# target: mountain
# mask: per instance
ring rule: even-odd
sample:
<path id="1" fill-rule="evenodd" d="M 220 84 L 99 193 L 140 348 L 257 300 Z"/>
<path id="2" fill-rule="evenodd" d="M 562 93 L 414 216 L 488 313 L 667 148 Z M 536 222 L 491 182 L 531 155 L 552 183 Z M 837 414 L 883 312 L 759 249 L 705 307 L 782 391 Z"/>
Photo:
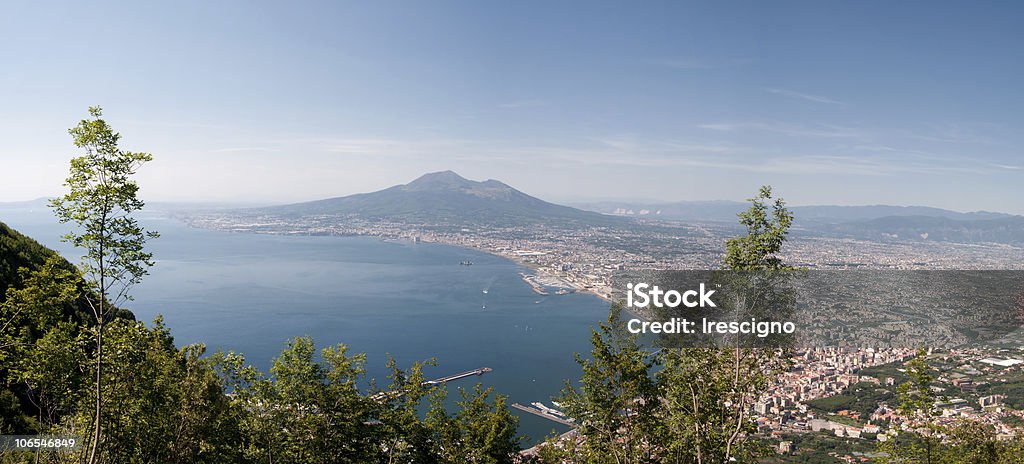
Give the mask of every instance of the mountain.
<path id="1" fill-rule="evenodd" d="M 881 205 L 849 206 L 819 205 L 817 206 L 802 206 L 793 208 L 794 214 L 806 220 L 813 220 L 819 222 L 825 222 L 838 223 L 856 221 L 865 221 L 897 216 L 904 217 L 929 217 L 963 221 L 976 220 L 983 220 L 1014 217 L 1009 214 L 983 211 L 969 212 L 960 212 L 938 208 L 921 206 L 903 206 Z"/>
<path id="2" fill-rule="evenodd" d="M 891 216 L 862 221 L 827 225 L 824 230 L 839 236 L 879 241 L 941 241 L 963 243 L 999 243 L 1015 245 L 1024 245 L 1024 216 L 1011 216 L 986 219 L 956 219 L 944 217 L 913 215 L 911 216 Z"/>
<path id="3" fill-rule="evenodd" d="M 596 225 L 622 223 L 623 219 L 551 203 L 535 198 L 497 180 L 475 181 L 465 179 L 451 170 L 426 174 L 407 184 L 399 185 L 375 192 L 259 209 L 260 213 L 287 216 L 312 216 L 317 215 L 354 216 L 367 219 L 380 219 L 393 221 L 426 224 L 469 225 L 520 225 L 546 223 Z"/>
<path id="4" fill-rule="evenodd" d="M 581 203 L 574 205 L 583 209 L 608 214 L 657 219 L 705 222 L 736 222 L 736 215 L 749 207 L 749 203 L 730 201 L 687 201 L 683 202 L 657 203 L 603 202 Z M 858 206 L 815 205 L 789 207 L 794 214 L 798 223 L 840 223 L 870 220 L 896 216 L 914 216 L 944 218 L 958 220 L 982 220 L 1015 217 L 1009 214 L 980 211 L 965 213 L 931 207 L 915 206 L 868 205 Z"/>
<path id="5" fill-rule="evenodd" d="M 643 203 L 607 201 L 597 202 L 577 203 L 573 205 L 582 209 L 612 215 L 652 219 L 689 221 L 698 222 L 736 222 L 736 214 L 750 207 L 748 203 L 729 201 L 690 201 L 666 203 Z"/>
<path id="6" fill-rule="evenodd" d="M 963 243 L 998 243 L 1024 246 L 1024 216 L 982 211 L 972 212 L 960 212 L 931 207 L 879 205 L 851 206 L 818 205 L 789 207 L 795 216 L 794 226 L 797 233 L 804 235 L 852 238 L 875 241 L 941 241 Z M 725 201 L 700 201 L 696 202 L 652 203 L 607 202 L 577 204 L 582 208 L 613 215 L 641 218 L 695 222 L 737 222 L 736 214 L 748 208 L 748 203 Z"/>

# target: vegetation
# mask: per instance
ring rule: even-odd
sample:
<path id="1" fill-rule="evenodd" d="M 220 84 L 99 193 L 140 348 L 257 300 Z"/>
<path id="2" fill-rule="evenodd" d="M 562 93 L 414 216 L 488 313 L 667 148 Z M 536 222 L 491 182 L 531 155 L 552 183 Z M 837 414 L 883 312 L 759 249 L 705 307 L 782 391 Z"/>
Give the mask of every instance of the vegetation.
<path id="1" fill-rule="evenodd" d="M 579 421 L 578 442 L 569 444 L 552 441 L 542 447 L 540 455 L 545 462 L 615 463 L 660 462 L 695 463 L 749 462 L 764 452 L 760 442 L 749 438 L 758 430 L 750 411 L 752 404 L 787 364 L 788 357 L 783 351 L 773 348 L 746 348 L 739 345 L 702 347 L 664 347 L 653 360 L 624 329 L 614 307 L 609 320 L 593 333 L 591 360 L 577 358 L 584 372 L 578 387 L 568 383 L 559 401 L 566 405 L 567 413 Z M 770 187 L 762 187 L 749 209 L 739 215 L 740 223 L 747 228 L 747 235 L 728 240 L 724 261 L 726 270 L 744 273 L 783 273 L 793 270 L 778 257 L 792 221 L 792 216 L 781 199 L 772 199 Z M 748 295 L 737 294 L 738 306 L 746 306 Z M 785 295 L 771 294 L 774 303 L 786 303 Z M 765 290 L 746 282 L 745 289 Z"/>
<path id="2" fill-rule="evenodd" d="M 432 359 L 404 368 L 389 360 L 389 384 L 382 388 L 366 378 L 366 357 L 341 344 L 319 349 L 309 337 L 293 338 L 264 373 L 236 353 L 207 353 L 202 344 L 179 347 L 160 318 L 147 326 L 119 307 L 154 262 L 144 245 L 157 234 L 142 228 L 132 215 L 143 207 L 132 175 L 151 155 L 120 150 L 118 134 L 102 119 L 100 108 L 90 108 L 90 116 L 70 131 L 83 155 L 72 160 L 67 194 L 52 203 L 61 221 L 75 225 L 66 238 L 85 252 L 77 267 L 34 241 L 0 223 L 0 434 L 63 434 L 84 438 L 85 445 L 74 450 L 0 453 L 0 463 L 48 462 L 61 463 L 508 463 L 518 461 L 517 419 L 507 408 L 507 399 L 488 388 L 460 389 L 451 409 L 446 388 L 425 381 L 423 369 Z M 750 413 L 751 405 L 789 364 L 785 345 L 666 347 L 651 355 L 624 328 L 619 308 L 613 307 L 607 320 L 592 333 L 590 358 L 576 357 L 583 371 L 579 382 L 568 382 L 558 399 L 579 427 L 570 438 L 553 437 L 539 448 L 537 459 L 549 463 L 691 463 L 766 462 L 765 444 Z M 996 441 L 993 428 L 976 424 L 935 425 L 934 370 L 923 351 L 896 378 L 902 381 L 897 396 L 869 384 L 855 384 L 846 394 L 810 403 L 823 411 L 850 409 L 867 415 L 876 402 L 895 399 L 910 424 L 876 451 L 883 461 L 897 463 L 1016 463 L 1024 454 L 1021 441 Z M 770 187 L 763 187 L 739 218 L 747 233 L 726 242 L 723 270 L 775 274 L 795 271 L 779 257 L 793 219 L 783 200 L 773 198 Z M 825 462 L 834 454 L 865 450 L 861 444 L 806 434 L 792 439 L 801 450 L 787 462 Z M 729 296 L 738 310 L 763 299 L 783 308 L 792 302 L 787 292 L 769 292 L 757 283 Z M 1017 393 L 1020 382 L 990 386 L 989 392 Z"/>
<path id="3" fill-rule="evenodd" d="M 125 151 L 118 147 L 120 136 L 102 118 L 100 107 L 89 107 L 90 119 L 85 119 L 69 131 L 76 146 L 84 151 L 83 155 L 72 159 L 70 173 L 65 183 L 70 192 L 50 203 L 61 223 L 71 223 L 75 227 L 63 239 L 85 250 L 79 267 L 91 291 L 85 295 L 95 323 L 92 331 L 95 342 L 94 366 L 95 376 L 93 395 L 94 407 L 88 460 L 90 464 L 98 462 L 97 454 L 103 435 L 104 332 L 107 324 L 112 321 L 113 307 L 131 299 L 130 291 L 147 273 L 147 268 L 153 265 L 152 255 L 144 249 L 147 240 L 159 236 L 141 228 L 133 214 L 145 205 L 137 196 L 139 187 L 131 178 L 142 163 L 152 160 L 151 154 Z"/>
<path id="4" fill-rule="evenodd" d="M 157 234 L 144 230 L 131 215 L 143 207 L 132 175 L 151 155 L 124 151 L 118 147 L 119 135 L 103 120 L 99 108 L 90 108 L 90 117 L 71 130 L 75 143 L 85 154 L 72 160 L 67 194 L 52 203 L 59 218 L 76 226 L 65 238 L 85 251 L 81 266 L 75 266 L 34 241 L 0 223 L 0 383 L 0 434 L 71 434 L 87 444 L 71 451 L 0 451 L 0 462 L 185 463 L 511 463 L 519 449 L 516 417 L 509 412 L 506 398 L 482 387 L 460 391 L 454 412 L 445 407 L 446 389 L 424 382 L 421 363 L 402 370 L 391 360 L 391 384 L 379 391 L 363 378 L 365 357 L 339 345 L 317 351 L 309 338 L 294 338 L 265 373 L 245 363 L 243 355 L 228 352 L 206 355 L 204 345 L 177 346 L 160 318 L 147 326 L 117 306 L 130 298 L 130 289 L 144 277 L 153 260 L 144 245 Z"/>
<path id="5" fill-rule="evenodd" d="M 582 441 L 578 449 L 564 449 L 560 458 L 553 448 L 548 450 L 548 459 L 571 459 L 575 462 L 603 462 L 626 463 L 654 462 L 659 442 L 658 435 L 660 424 L 655 420 L 660 390 L 650 373 L 654 363 L 648 359 L 648 353 L 639 346 L 635 336 L 627 332 L 620 318 L 620 311 L 616 308 L 611 311 L 608 321 L 601 324 L 591 337 L 593 348 L 589 360 L 577 355 L 577 362 L 582 366 L 583 372 L 579 388 L 568 382 L 558 401 L 565 405 L 565 412 L 579 422 L 578 432 Z"/>
<path id="6" fill-rule="evenodd" d="M 0 223 L 0 344 L 0 433 L 39 433 L 57 423 L 74 408 L 74 397 L 85 380 L 76 363 L 92 351 L 82 345 L 83 336 L 94 326 L 87 300 L 89 293 L 88 286 L 73 265 L 42 245 Z M 134 316 L 126 310 L 112 307 L 111 319 L 133 320 Z"/>
<path id="7" fill-rule="evenodd" d="M 883 455 L 878 461 L 881 463 L 951 464 L 990 463 L 1024 463 L 1024 440 L 997 440 L 994 426 L 965 420 L 952 424 L 940 424 L 934 420 L 940 413 L 935 405 L 937 397 L 932 388 L 936 378 L 927 360 L 927 352 L 921 348 L 915 358 L 908 362 L 906 374 L 908 380 L 898 387 L 898 409 L 908 421 L 896 435 L 878 446 Z"/>
<path id="8" fill-rule="evenodd" d="M 362 389 L 364 355 L 351 355 L 343 344 L 316 352 L 309 338 L 294 338 L 266 374 L 246 364 L 242 355 L 218 352 L 206 357 L 203 345 L 176 347 L 168 328 L 158 319 L 150 326 L 123 316 L 108 322 L 105 332 L 105 367 L 102 380 L 104 439 L 96 459 L 101 462 L 223 463 L 230 462 L 303 463 L 372 462 L 509 463 L 518 450 L 517 419 L 509 412 L 505 398 L 488 389 L 460 390 L 455 413 L 444 408 L 445 389 L 425 384 L 420 363 L 403 372 L 392 362 L 392 384 L 383 390 Z M 20 286 L 8 289 L 2 308 L 4 390 L 0 406 L 3 434 L 71 434 L 81 437 L 93 424 L 94 385 L 90 373 L 96 357 L 90 316 L 77 305 L 85 285 L 67 262 L 43 247 L 47 260 L 33 273 L 24 268 Z M 11 452 L 0 455 L 0 462 L 81 462 L 88 458 L 88 448 L 77 454 L 19 454 Z"/>
<path id="9" fill-rule="evenodd" d="M 999 394 L 1007 396 L 1004 403 L 1015 409 L 1024 409 L 1024 378 L 1016 378 L 1003 383 L 993 384 L 985 389 L 986 394 Z"/>
<path id="10" fill-rule="evenodd" d="M 895 395 L 887 389 L 869 382 L 861 382 L 849 386 L 842 394 L 812 400 L 807 402 L 808 406 L 824 413 L 836 413 L 843 410 L 860 413 L 860 417 L 869 417 L 877 408 L 880 403 L 888 403 L 894 399 Z"/>
<path id="11" fill-rule="evenodd" d="M 793 447 L 796 451 L 791 455 L 779 457 L 779 462 L 813 464 L 833 464 L 839 462 L 838 456 L 850 455 L 855 452 L 870 454 L 875 451 L 873 444 L 865 440 L 836 437 L 830 433 L 802 433 L 786 435 L 782 439 L 792 442 Z M 764 462 L 777 462 L 767 460 Z"/>

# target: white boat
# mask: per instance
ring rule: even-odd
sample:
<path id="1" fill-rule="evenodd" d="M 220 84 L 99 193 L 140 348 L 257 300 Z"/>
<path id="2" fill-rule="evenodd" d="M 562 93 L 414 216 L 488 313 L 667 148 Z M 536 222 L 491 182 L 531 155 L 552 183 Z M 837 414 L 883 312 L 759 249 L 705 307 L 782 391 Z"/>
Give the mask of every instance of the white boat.
<path id="1" fill-rule="evenodd" d="M 533 402 L 532 405 L 539 409 L 543 412 L 549 414 L 554 414 L 561 415 L 560 411 L 550 408 L 544 405 L 543 403 L 539 402 Z"/>

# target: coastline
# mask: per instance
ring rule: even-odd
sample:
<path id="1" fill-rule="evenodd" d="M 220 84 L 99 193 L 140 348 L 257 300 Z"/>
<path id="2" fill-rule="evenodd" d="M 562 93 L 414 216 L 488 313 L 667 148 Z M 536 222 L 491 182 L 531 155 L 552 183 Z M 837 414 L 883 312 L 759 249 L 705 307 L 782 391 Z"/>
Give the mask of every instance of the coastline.
<path id="1" fill-rule="evenodd" d="M 592 295 L 609 304 L 614 302 L 610 295 L 602 292 L 593 286 L 584 285 L 566 277 L 552 272 L 536 262 L 529 261 L 523 256 L 482 247 L 475 244 L 456 241 L 423 239 L 421 235 L 415 234 L 411 236 L 398 236 L 379 234 L 346 234 L 310 232 L 300 233 L 294 231 L 280 232 L 253 230 L 243 230 L 201 226 L 185 218 L 170 214 L 165 217 L 179 222 L 188 227 L 203 230 L 210 230 L 228 233 L 246 233 L 281 236 L 293 236 L 297 235 L 312 236 L 357 237 L 374 238 L 382 242 L 399 243 L 430 243 L 477 251 L 505 259 L 532 272 L 532 278 L 520 272 L 523 281 L 533 288 L 534 292 L 544 296 L 552 296 L 545 288 L 571 289 L 570 293 L 583 293 Z M 546 285 L 538 280 L 554 281 L 565 285 Z M 552 295 L 557 296 L 563 295 L 557 291 Z"/>
<path id="2" fill-rule="evenodd" d="M 533 277 L 520 273 L 526 283 L 532 287 L 537 294 L 548 296 L 551 293 L 541 293 L 537 291 L 537 286 L 555 288 L 571 288 L 574 293 L 586 293 L 597 297 L 603 301 L 610 304 L 614 302 L 608 294 L 603 294 L 591 287 L 585 286 L 557 274 L 552 273 L 540 265 L 513 254 L 507 254 L 481 247 L 454 242 L 438 241 L 424 241 L 424 243 L 433 243 L 482 252 L 494 256 L 506 259 L 533 272 Z M 554 285 L 547 285 L 535 282 L 540 279 L 555 280 L 566 285 L 565 287 Z M 379 237 L 381 236 L 363 235 L 366 236 Z"/>

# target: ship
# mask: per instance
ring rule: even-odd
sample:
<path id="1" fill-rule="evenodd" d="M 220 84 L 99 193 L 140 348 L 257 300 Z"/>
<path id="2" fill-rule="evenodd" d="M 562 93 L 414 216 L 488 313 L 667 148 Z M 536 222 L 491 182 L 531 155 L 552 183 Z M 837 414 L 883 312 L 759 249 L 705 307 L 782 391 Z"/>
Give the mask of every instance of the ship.
<path id="1" fill-rule="evenodd" d="M 467 260 L 459 262 L 461 263 L 459 264 L 465 266 L 469 266 L 473 265 L 473 262 L 468 260 Z"/>

